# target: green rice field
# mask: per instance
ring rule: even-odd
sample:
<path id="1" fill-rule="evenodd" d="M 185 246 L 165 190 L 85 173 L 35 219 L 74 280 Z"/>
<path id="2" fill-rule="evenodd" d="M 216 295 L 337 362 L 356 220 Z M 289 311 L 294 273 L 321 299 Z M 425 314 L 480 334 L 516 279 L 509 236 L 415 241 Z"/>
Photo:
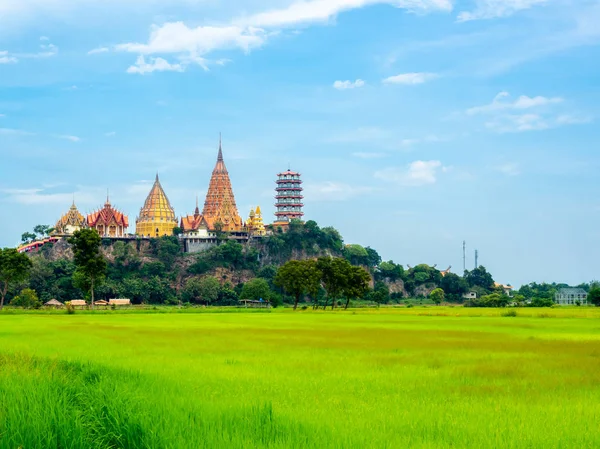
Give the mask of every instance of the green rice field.
<path id="1" fill-rule="evenodd" d="M 519 309 L 516 317 L 506 316 L 506 310 L 432 307 L 408 309 L 391 309 L 342 311 L 282 310 L 228 313 L 204 311 L 197 313 L 116 311 L 17 313 L 8 309 L 0 313 L 0 448 L 11 448 L 539 448 L 600 448 L 600 310 L 593 308 Z"/>

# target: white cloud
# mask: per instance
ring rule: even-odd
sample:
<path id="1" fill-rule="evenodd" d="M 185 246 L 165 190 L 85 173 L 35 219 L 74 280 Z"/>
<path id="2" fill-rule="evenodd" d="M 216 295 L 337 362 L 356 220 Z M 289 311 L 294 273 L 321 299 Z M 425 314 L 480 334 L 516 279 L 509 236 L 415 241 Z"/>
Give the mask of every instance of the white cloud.
<path id="1" fill-rule="evenodd" d="M 535 6 L 542 5 L 548 3 L 548 0 L 476 0 L 476 8 L 472 11 L 463 11 L 458 16 L 458 21 L 462 22 L 466 21 L 482 19 L 487 19 L 507 17 L 519 11 L 531 8 Z"/>
<path id="2" fill-rule="evenodd" d="M 79 142 L 82 140 L 78 137 L 73 135 L 59 135 L 55 137 L 66 140 L 68 140 L 72 142 Z"/>
<path id="3" fill-rule="evenodd" d="M 146 62 L 144 56 L 140 55 L 137 59 L 135 65 L 130 66 L 127 70 L 127 73 L 134 74 L 142 74 L 151 73 L 155 71 L 176 71 L 180 72 L 184 70 L 181 64 L 171 64 L 164 59 L 159 57 L 155 58 L 151 57 L 148 58 L 149 62 Z"/>
<path id="4" fill-rule="evenodd" d="M 362 79 L 358 79 L 353 82 L 349 80 L 343 81 L 338 80 L 333 83 L 333 87 L 336 89 L 341 90 L 351 89 L 363 87 L 365 83 Z"/>
<path id="5" fill-rule="evenodd" d="M 363 159 L 373 159 L 385 157 L 386 155 L 385 153 L 375 152 L 355 152 L 351 154 L 355 157 Z"/>
<path id="6" fill-rule="evenodd" d="M 0 64 L 18 63 L 18 59 L 16 57 L 9 55 L 8 51 L 0 51 Z"/>
<path id="7" fill-rule="evenodd" d="M 0 118 L 3 118 L 7 116 L 4 114 L 0 114 Z"/>
<path id="8" fill-rule="evenodd" d="M 245 19 L 238 20 L 237 22 L 252 26 L 272 28 L 273 27 L 284 27 L 317 22 L 326 22 L 343 12 L 378 4 L 385 4 L 416 12 L 444 11 L 448 12 L 452 10 L 452 0 L 310 0 L 308 1 L 298 1 L 285 8 L 272 10 L 253 15 Z"/>
<path id="9" fill-rule="evenodd" d="M 420 73 L 414 72 L 416 73 L 408 73 L 400 74 L 386 78 L 382 82 L 386 84 L 393 84 L 414 85 L 421 84 L 439 77 L 439 75 L 432 73 L 426 73 L 422 72 Z"/>
<path id="10" fill-rule="evenodd" d="M 0 190 L 0 192 L 7 195 L 9 201 L 16 203 L 28 205 L 47 204 L 55 204 L 67 207 L 72 203 L 74 192 L 62 193 L 47 193 L 47 190 L 42 188 L 31 188 L 29 189 L 8 189 Z M 94 195 L 90 192 L 83 192 L 79 191 L 75 193 L 78 205 L 82 203 L 92 203 L 97 200 L 97 195 Z"/>
<path id="11" fill-rule="evenodd" d="M 536 114 L 530 113 L 531 114 L 511 115 L 501 115 L 485 123 L 485 126 L 491 130 L 500 133 L 508 133 L 530 131 L 539 131 L 558 127 L 566 125 L 581 124 L 591 123 L 592 118 L 588 117 L 577 117 L 569 115 L 562 115 L 556 116 Z"/>
<path id="12" fill-rule="evenodd" d="M 105 133 L 105 136 L 108 137 L 112 137 L 116 136 L 116 132 L 114 131 L 109 132 Z"/>
<path id="13" fill-rule="evenodd" d="M 376 189 L 366 186 L 358 186 L 332 181 L 325 181 L 327 182 L 315 183 L 307 183 L 304 192 L 306 198 L 311 202 L 324 201 L 345 201 L 360 195 L 371 193 Z"/>
<path id="14" fill-rule="evenodd" d="M 96 54 L 109 52 L 109 48 L 107 47 L 98 47 L 87 52 L 88 55 L 91 55 Z"/>
<path id="15" fill-rule="evenodd" d="M 376 172 L 375 177 L 382 180 L 395 183 L 406 186 L 420 186 L 434 184 L 437 180 L 437 174 L 440 169 L 444 171 L 442 164 L 439 160 L 423 161 L 419 160 L 411 163 L 406 167 L 390 167 Z"/>
<path id="16" fill-rule="evenodd" d="M 49 41 L 49 38 L 46 36 L 40 36 L 40 41 Z"/>
<path id="17" fill-rule="evenodd" d="M 0 128 L 0 135 L 16 136 L 19 135 L 31 135 L 32 133 L 17 129 L 7 128 Z"/>
<path id="18" fill-rule="evenodd" d="M 496 95 L 491 104 L 488 105 L 473 107 L 466 110 L 467 115 L 473 115 L 513 109 L 520 110 L 534 108 L 547 105 L 560 103 L 564 101 L 561 97 L 544 97 L 542 96 L 530 97 L 523 95 L 517 98 L 515 101 L 505 100 L 510 98 L 510 93 L 503 91 Z"/>
<path id="19" fill-rule="evenodd" d="M 204 55 L 216 49 L 233 49 L 237 48 L 247 52 L 253 48 L 260 47 L 266 40 L 266 31 L 254 27 L 244 28 L 237 26 L 201 26 L 191 29 L 182 22 L 172 22 L 159 26 L 153 26 L 148 43 L 144 44 L 138 43 L 128 43 L 117 45 L 115 50 L 138 53 L 146 55 L 160 53 L 188 53 L 192 56 Z"/>
<path id="20" fill-rule="evenodd" d="M 496 170 L 508 176 L 516 176 L 520 174 L 521 173 L 519 165 L 516 163 L 510 162 L 495 167 Z"/>
<path id="21" fill-rule="evenodd" d="M 592 117 L 586 116 L 576 116 L 568 114 L 559 115 L 556 119 L 556 124 L 559 125 L 582 124 L 592 123 Z"/>
<path id="22" fill-rule="evenodd" d="M 227 24 L 219 25 L 190 27 L 182 22 L 168 22 L 158 26 L 153 26 L 147 43 L 130 42 L 117 45 L 114 50 L 136 53 L 143 55 L 168 54 L 177 54 L 183 65 L 195 62 L 207 70 L 208 62 L 204 56 L 216 50 L 225 50 L 238 49 L 247 53 L 254 49 L 262 47 L 270 37 L 279 34 L 282 28 L 318 22 L 326 22 L 342 12 L 371 5 L 384 4 L 416 12 L 445 11 L 452 11 L 452 0 L 310 0 L 308 1 L 297 1 L 284 8 L 275 9 L 239 18 Z"/>

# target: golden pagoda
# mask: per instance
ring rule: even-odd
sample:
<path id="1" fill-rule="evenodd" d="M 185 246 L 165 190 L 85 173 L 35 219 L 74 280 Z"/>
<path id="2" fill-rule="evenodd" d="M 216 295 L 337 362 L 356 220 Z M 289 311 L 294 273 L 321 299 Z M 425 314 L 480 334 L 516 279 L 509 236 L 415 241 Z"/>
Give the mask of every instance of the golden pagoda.
<path id="1" fill-rule="evenodd" d="M 249 233 L 253 235 L 260 236 L 265 236 L 266 232 L 262 217 L 260 206 L 257 206 L 256 210 L 251 209 L 246 225 Z"/>
<path id="2" fill-rule="evenodd" d="M 229 176 L 223 158 L 221 140 L 220 141 L 217 161 L 211 177 L 204 205 L 202 216 L 206 221 L 210 230 L 214 230 L 219 223 L 222 231 L 233 232 L 241 231 L 243 226 L 243 222 L 238 212 Z"/>
<path id="3" fill-rule="evenodd" d="M 62 216 L 55 225 L 54 229 L 53 234 L 60 235 L 71 235 L 75 232 L 81 229 L 86 227 L 86 220 L 84 216 L 79 212 L 73 200 L 72 205 L 67 213 Z"/>
<path id="4" fill-rule="evenodd" d="M 154 185 L 148 195 L 136 221 L 136 235 L 148 237 L 158 237 L 168 235 L 172 235 L 174 229 L 178 224 L 173 207 L 171 205 L 161 185 L 157 173 Z"/>

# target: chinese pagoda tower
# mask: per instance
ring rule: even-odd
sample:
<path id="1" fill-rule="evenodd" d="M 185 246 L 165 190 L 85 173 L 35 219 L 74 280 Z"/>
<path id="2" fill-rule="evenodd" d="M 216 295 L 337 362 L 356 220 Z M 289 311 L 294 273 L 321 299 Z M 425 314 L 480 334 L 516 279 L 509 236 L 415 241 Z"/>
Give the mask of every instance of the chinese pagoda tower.
<path id="1" fill-rule="evenodd" d="M 279 225 L 289 224 L 290 220 L 295 219 L 301 219 L 304 214 L 302 210 L 303 206 L 302 185 L 301 174 L 288 169 L 286 172 L 279 173 L 276 182 L 276 213 L 276 220 L 274 224 Z"/>
<path id="2" fill-rule="evenodd" d="M 237 208 L 230 179 L 223 158 L 221 140 L 220 138 L 217 161 L 211 177 L 203 209 L 202 215 L 208 224 L 209 229 L 214 230 L 219 224 L 222 231 L 231 232 L 236 232 L 241 231 L 243 227 L 243 223 Z"/>
<path id="3" fill-rule="evenodd" d="M 136 220 L 136 235 L 148 237 L 158 237 L 168 235 L 172 235 L 173 230 L 178 224 L 173 207 L 171 205 L 161 185 L 157 174 L 154 184 L 144 203 Z"/>

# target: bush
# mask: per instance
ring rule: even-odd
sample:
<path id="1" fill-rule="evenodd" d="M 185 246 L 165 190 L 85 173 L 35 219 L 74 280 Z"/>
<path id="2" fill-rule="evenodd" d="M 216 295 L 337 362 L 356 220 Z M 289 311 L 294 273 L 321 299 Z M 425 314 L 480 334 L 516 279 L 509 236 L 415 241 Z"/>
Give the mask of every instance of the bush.
<path id="1" fill-rule="evenodd" d="M 518 315 L 516 310 L 514 308 L 503 313 L 502 314 L 503 317 L 517 317 Z"/>
<path id="2" fill-rule="evenodd" d="M 75 308 L 71 303 L 70 301 L 65 303 L 66 309 L 66 313 L 69 314 L 75 314 Z"/>
<path id="3" fill-rule="evenodd" d="M 42 302 L 38 297 L 36 292 L 31 289 L 27 288 L 22 290 L 20 294 L 12 299 L 11 305 L 28 309 L 38 309 L 42 306 Z"/>

